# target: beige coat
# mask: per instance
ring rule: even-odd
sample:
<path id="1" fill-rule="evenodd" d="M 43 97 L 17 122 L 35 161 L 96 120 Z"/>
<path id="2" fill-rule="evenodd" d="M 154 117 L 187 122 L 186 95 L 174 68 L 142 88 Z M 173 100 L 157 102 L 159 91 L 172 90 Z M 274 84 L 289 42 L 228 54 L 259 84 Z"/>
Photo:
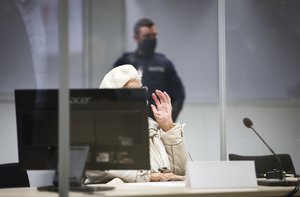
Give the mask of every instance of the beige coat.
<path id="1" fill-rule="evenodd" d="M 119 178 L 126 182 L 146 182 L 150 181 L 150 172 L 158 172 L 158 168 L 167 167 L 172 172 L 177 175 L 185 175 L 185 167 L 187 159 L 187 152 L 183 138 L 183 127 L 185 126 L 178 123 L 168 132 L 164 132 L 153 119 L 149 118 L 149 137 L 150 159 L 151 170 L 120 170 L 98 171 L 87 171 L 86 175 L 88 179 L 88 182 L 106 182 L 111 180 L 114 178 Z"/>

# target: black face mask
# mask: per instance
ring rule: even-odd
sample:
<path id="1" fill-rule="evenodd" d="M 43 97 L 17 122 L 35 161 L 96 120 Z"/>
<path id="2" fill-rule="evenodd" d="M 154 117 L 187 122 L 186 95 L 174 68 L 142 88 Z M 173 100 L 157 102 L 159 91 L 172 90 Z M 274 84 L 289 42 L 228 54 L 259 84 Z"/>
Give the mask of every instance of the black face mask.
<path id="1" fill-rule="evenodd" d="M 143 39 L 139 45 L 139 49 L 142 55 L 146 57 L 151 57 L 154 53 L 157 43 L 157 39 L 155 38 L 146 38 L 144 39 Z"/>

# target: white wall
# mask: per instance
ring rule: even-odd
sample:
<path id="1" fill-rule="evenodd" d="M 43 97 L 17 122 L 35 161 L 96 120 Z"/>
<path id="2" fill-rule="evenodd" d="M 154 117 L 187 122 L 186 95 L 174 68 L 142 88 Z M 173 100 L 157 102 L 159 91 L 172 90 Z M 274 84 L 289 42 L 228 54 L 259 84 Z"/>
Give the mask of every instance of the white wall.
<path id="1" fill-rule="evenodd" d="M 0 102 L 0 154 L 0 163 L 15 162 L 19 161 L 18 160 L 17 137 L 16 127 L 16 123 L 15 110 L 14 103 L 10 102 L 6 101 L 8 102 Z"/>
<path id="2" fill-rule="evenodd" d="M 300 103 L 248 103 L 243 104 L 230 105 L 227 110 L 227 128 L 227 152 L 245 155 L 255 155 L 272 154 L 266 146 L 260 140 L 253 131 L 245 127 L 242 121 L 246 116 L 252 120 L 256 130 L 276 153 L 289 153 L 293 160 L 297 172 L 300 173 L 300 134 L 299 129 Z M 218 106 L 192 103 L 187 103 L 179 117 L 179 121 L 186 124 L 185 129 L 186 143 L 193 160 L 219 160 L 220 156 L 219 111 Z"/>

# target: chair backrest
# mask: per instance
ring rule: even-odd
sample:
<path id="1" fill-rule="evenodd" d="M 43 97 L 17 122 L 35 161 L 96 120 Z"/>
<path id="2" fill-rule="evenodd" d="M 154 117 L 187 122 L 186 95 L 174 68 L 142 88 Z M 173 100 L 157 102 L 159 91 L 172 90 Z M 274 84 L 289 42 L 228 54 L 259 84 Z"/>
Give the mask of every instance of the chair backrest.
<path id="1" fill-rule="evenodd" d="M 28 176 L 27 171 L 20 170 L 19 168 L 19 164 L 17 163 L 7 163 L 5 164 L 0 164 L 0 188 L 4 188 L 21 187 L 30 187 L 29 179 Z"/>
<path id="2" fill-rule="evenodd" d="M 254 160 L 256 172 L 256 174 L 258 178 L 263 177 L 266 172 L 271 171 L 275 169 L 280 169 L 279 164 L 275 156 L 273 155 L 268 155 L 248 156 L 242 155 L 232 154 L 233 153 L 229 154 L 229 160 Z M 292 174 L 296 174 L 294 166 L 291 158 L 289 154 L 277 154 L 280 159 L 282 163 L 283 170 L 287 173 Z"/>

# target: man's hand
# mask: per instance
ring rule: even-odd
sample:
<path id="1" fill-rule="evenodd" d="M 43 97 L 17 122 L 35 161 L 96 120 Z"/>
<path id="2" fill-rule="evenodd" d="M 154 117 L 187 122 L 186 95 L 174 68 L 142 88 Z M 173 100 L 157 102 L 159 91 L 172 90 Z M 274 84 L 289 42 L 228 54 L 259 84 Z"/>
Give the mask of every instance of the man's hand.
<path id="1" fill-rule="evenodd" d="M 159 90 L 156 90 L 155 93 L 152 93 L 152 97 L 155 103 L 155 105 L 151 104 L 151 107 L 155 118 L 157 122 L 164 131 L 167 131 L 174 127 L 174 123 L 172 117 L 172 110 L 171 99 L 167 93 Z"/>

